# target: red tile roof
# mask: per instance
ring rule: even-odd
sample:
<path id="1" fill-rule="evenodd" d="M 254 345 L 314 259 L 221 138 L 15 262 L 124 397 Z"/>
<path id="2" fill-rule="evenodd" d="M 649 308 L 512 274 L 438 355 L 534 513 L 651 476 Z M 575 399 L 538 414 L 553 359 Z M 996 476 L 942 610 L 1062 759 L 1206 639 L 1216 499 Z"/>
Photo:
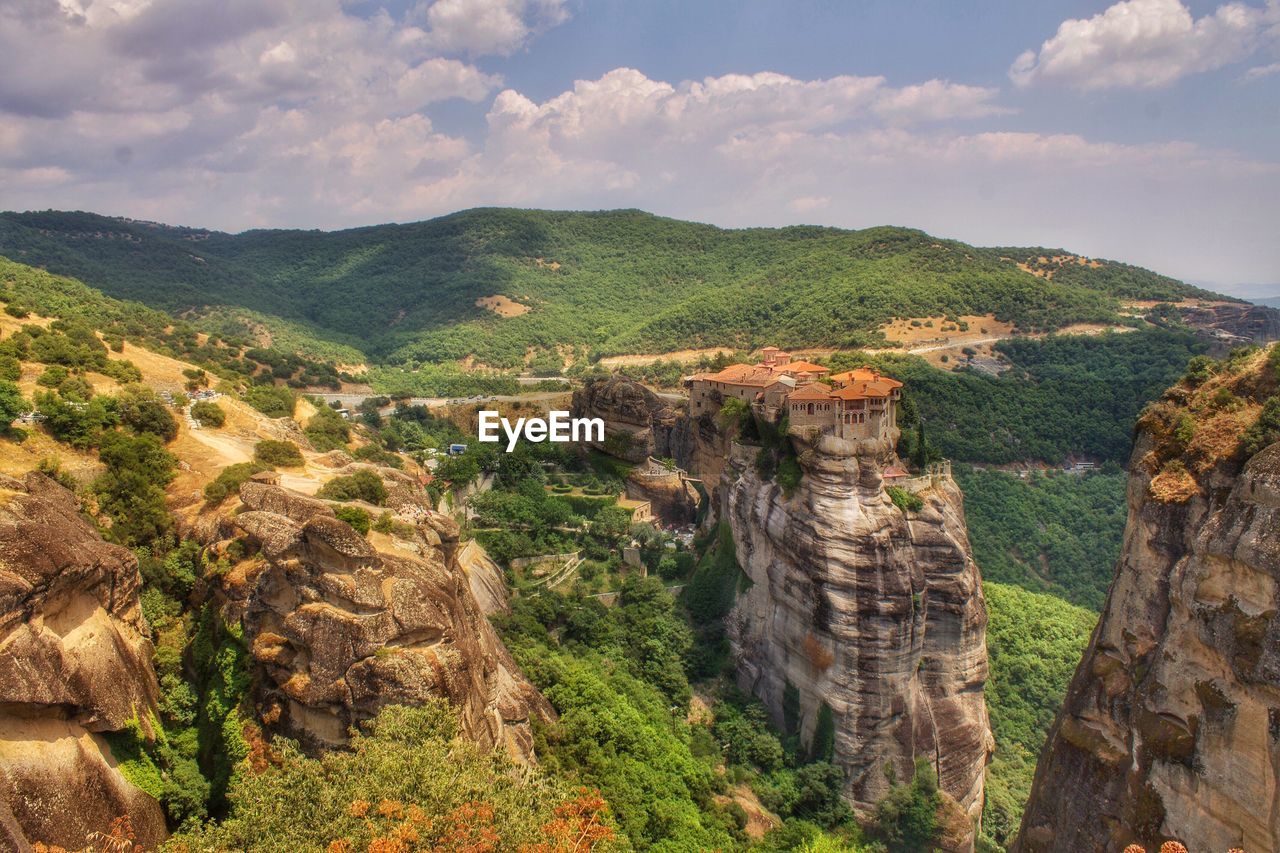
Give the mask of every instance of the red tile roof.
<path id="1" fill-rule="evenodd" d="M 830 372 L 829 368 L 815 363 L 804 361 L 792 361 L 784 365 L 780 365 L 779 369 L 784 371 L 797 373 L 801 372 L 818 373 L 826 373 Z"/>
<path id="2" fill-rule="evenodd" d="M 832 388 L 824 383 L 818 382 L 813 382 L 798 389 L 787 396 L 788 401 L 805 400 L 828 400 L 832 398 Z"/>

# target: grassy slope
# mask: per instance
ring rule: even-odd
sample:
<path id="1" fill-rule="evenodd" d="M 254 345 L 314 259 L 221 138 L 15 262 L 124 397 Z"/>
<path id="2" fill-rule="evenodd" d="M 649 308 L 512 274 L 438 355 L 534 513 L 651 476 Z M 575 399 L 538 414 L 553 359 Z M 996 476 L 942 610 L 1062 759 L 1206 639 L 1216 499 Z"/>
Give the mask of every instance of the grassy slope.
<path id="1" fill-rule="evenodd" d="M 979 249 L 907 229 L 882 227 L 856 231 L 811 227 L 727 230 L 630 211 L 590 213 L 478 209 L 423 222 L 337 231 L 254 231 L 233 235 L 62 212 L 0 214 L 0 254 L 80 278 L 114 296 L 136 299 L 173 311 L 212 304 L 251 309 L 332 345 L 358 347 L 376 359 L 433 361 L 475 355 L 488 364 L 509 365 L 521 362 L 528 346 L 580 345 L 600 352 L 665 351 L 699 345 L 851 345 L 874 341 L 876 327 L 892 317 L 991 312 L 1028 330 L 1113 318 L 1118 297 L 1173 298 L 1199 292 L 1187 285 L 1125 264 L 1072 268 L 1050 280 L 1018 270 L 1008 250 Z M 521 317 L 501 319 L 473 305 L 477 297 L 500 293 L 534 307 Z"/>

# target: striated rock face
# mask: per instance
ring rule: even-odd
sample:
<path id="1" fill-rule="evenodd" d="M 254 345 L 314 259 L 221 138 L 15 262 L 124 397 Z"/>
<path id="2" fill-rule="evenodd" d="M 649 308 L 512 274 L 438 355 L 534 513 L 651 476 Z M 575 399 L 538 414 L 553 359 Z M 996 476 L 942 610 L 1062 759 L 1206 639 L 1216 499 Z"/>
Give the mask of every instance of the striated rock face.
<path id="1" fill-rule="evenodd" d="M 881 469 L 892 457 L 892 448 L 863 445 L 860 457 L 844 442 L 825 437 L 815 446 L 797 440 L 804 476 L 795 494 L 788 499 L 774 482 L 761 483 L 753 464 L 755 448 L 736 448 L 721 480 L 726 520 L 732 527 L 738 560 L 752 583 L 729 616 L 729 633 L 740 685 L 762 699 L 780 726 L 798 725 L 803 744 L 811 743 L 827 707 L 834 726 L 834 760 L 846 773 L 846 795 L 864 815 L 889 791 L 888 766 L 898 781 L 910 779 L 917 757 L 933 763 L 952 812 L 966 817 L 947 849 L 971 849 L 983 802 L 984 770 L 993 747 L 983 693 L 988 670 L 985 641 L 986 614 L 978 568 L 971 558 L 959 489 L 948 479 L 921 495 L 926 503 L 921 511 L 907 514 L 895 507 L 882 488 Z"/>
<path id="2" fill-rule="evenodd" d="M 1253 853 L 1280 852 L 1280 443 L 1260 451 L 1238 474 L 1223 465 L 1200 474 L 1197 492 L 1183 502 L 1155 500 L 1148 461 L 1155 440 L 1144 432 L 1135 449 L 1128 494 L 1129 516 L 1122 553 L 1102 617 L 1078 669 L 1039 763 L 1017 846 L 1018 851 L 1117 850 L 1134 841 L 1153 847 L 1172 837 L 1193 851 L 1224 851 L 1235 846 Z"/>
<path id="3" fill-rule="evenodd" d="M 1250 344 L 1264 345 L 1280 339 L 1280 309 L 1245 303 L 1220 303 L 1179 309 L 1183 319 L 1202 338 L 1209 343 L 1214 354 L 1221 355 L 1234 347 Z"/>
<path id="4" fill-rule="evenodd" d="M 315 749 L 343 745 L 352 724 L 371 718 L 385 705 L 419 703 L 444 697 L 458 710 L 464 732 L 485 747 L 500 746 L 522 760 L 533 757 L 531 719 L 554 714 L 545 699 L 528 683 L 485 618 L 456 559 L 458 528 L 450 519 L 434 514 L 418 526 L 418 544 L 404 556 L 381 554 L 347 524 L 289 494 L 261 493 L 261 486 L 241 496 L 247 506 L 276 506 L 279 512 L 253 508 L 234 517 L 236 526 L 258 543 L 268 565 L 258 576 L 243 618 L 246 636 L 261 673 L 259 703 L 264 722 Z"/>
<path id="5" fill-rule="evenodd" d="M 139 718 L 144 731 L 149 731 L 148 716 L 155 711 L 158 689 L 151 663 L 152 648 L 139 603 L 140 578 L 135 557 L 126 549 L 106 543 L 79 514 L 78 501 L 69 491 L 36 472 L 21 481 L 0 476 L 0 848 L 22 850 L 38 840 L 80 850 L 90 832 L 106 830 L 116 817 L 130 815 L 139 842 L 151 848 L 167 835 L 160 804 L 128 782 L 115 765 L 103 734 L 124 730 L 131 718 Z"/>
<path id="6" fill-rule="evenodd" d="M 650 455 L 659 457 L 670 456 L 670 433 L 677 426 L 678 416 L 672 406 L 640 383 L 620 376 L 612 376 L 607 378 L 590 380 L 573 393 L 571 414 L 575 417 L 599 417 L 605 422 L 606 442 L 593 444 L 596 448 L 634 463 L 642 462 Z"/>

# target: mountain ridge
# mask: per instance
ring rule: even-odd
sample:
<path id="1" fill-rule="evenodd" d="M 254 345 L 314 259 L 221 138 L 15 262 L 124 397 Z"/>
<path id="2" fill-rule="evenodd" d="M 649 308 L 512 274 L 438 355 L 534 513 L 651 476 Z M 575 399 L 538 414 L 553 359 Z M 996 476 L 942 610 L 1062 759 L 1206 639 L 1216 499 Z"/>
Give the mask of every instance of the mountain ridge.
<path id="1" fill-rule="evenodd" d="M 335 358 L 360 356 L 375 363 L 442 362 L 469 359 L 495 367 L 520 367 L 534 352 L 585 355 L 665 351 L 700 345 L 749 348 L 760 344 L 862 346 L 883 342 L 878 327 L 893 318 L 992 313 L 1026 331 L 1117 319 L 1125 299 L 1223 298 L 1163 275 L 1118 262 L 1089 259 L 1059 249 L 978 247 L 893 225 L 851 230 L 822 226 L 728 229 L 627 210 L 585 212 L 476 208 L 418 222 L 375 225 L 337 231 L 256 229 L 236 234 L 78 212 L 0 212 L 0 254 L 79 279 L 115 297 L 138 300 L 169 311 L 226 314 L 258 322 L 273 333 L 319 339 Z M 480 302 L 496 295 L 516 303 L 519 316 L 501 316 Z"/>

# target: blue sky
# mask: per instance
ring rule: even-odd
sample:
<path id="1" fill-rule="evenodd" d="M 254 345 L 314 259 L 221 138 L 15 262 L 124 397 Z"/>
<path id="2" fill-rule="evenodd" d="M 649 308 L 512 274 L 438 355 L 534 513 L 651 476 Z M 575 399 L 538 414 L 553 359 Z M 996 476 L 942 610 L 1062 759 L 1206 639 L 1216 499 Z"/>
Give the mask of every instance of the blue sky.
<path id="1" fill-rule="evenodd" d="M 483 204 L 562 208 L 633 207 L 730 226 L 820 223 L 854 228 L 891 222 L 982 244 L 1044 245 L 1139 263 L 1184 278 L 1221 284 L 1280 281 L 1280 0 L 1067 2 L 887 2 L 672 2 L 668 0 L 403 0 L 393 3 L 326 0 L 21 0 L 0 5 L 0 53 L 21 73 L 0 75 L 0 208 L 75 208 L 232 230 L 266 226 L 327 228 L 417 219 Z"/>

